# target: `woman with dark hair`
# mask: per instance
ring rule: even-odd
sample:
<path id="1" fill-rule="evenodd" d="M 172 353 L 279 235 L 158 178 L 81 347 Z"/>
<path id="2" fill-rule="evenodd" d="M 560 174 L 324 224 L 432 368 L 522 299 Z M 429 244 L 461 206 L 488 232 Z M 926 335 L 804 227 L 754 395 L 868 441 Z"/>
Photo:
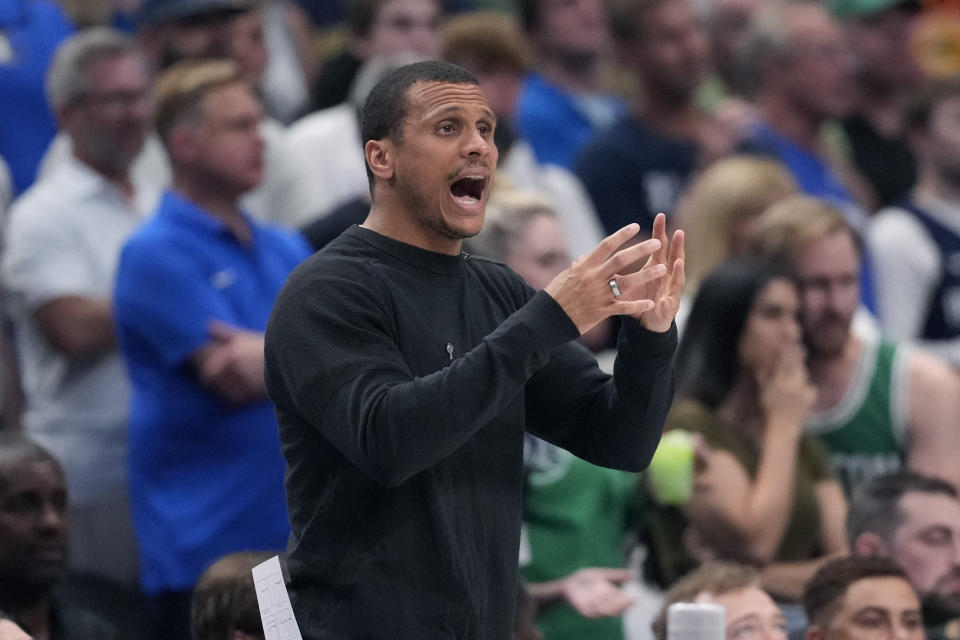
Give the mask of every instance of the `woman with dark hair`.
<path id="1" fill-rule="evenodd" d="M 823 448 L 803 434 L 803 425 L 816 396 L 807 376 L 797 315 L 799 303 L 796 287 L 783 267 L 759 258 L 745 258 L 721 264 L 702 282 L 677 353 L 678 397 L 666 428 L 698 433 L 692 495 L 672 517 L 662 518 L 654 556 L 659 556 L 661 575 L 668 582 L 697 562 L 711 558 L 729 559 L 763 566 L 764 587 L 784 600 L 798 600 L 804 584 L 826 554 L 847 552 L 844 530 L 845 504 Z"/>

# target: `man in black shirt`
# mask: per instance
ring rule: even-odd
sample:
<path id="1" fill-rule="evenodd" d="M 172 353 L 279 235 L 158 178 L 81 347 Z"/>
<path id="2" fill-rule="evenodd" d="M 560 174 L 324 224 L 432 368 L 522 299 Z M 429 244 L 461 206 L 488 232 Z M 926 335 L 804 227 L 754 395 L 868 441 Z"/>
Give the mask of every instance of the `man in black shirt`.
<path id="1" fill-rule="evenodd" d="M 297 268 L 278 297 L 266 334 L 266 379 L 279 421 L 292 530 L 288 560 L 294 609 L 306 640 L 416 638 L 505 639 L 511 635 L 518 555 L 523 434 L 525 429 L 596 464 L 638 471 L 646 466 L 658 441 L 673 393 L 674 318 L 683 282 L 683 232 L 667 240 L 663 215 L 657 218 L 652 239 L 617 251 L 641 229 L 629 224 L 557 277 L 541 292 L 534 292 L 505 266 L 461 253 L 461 241 L 479 232 L 498 154 L 492 138 L 496 120 L 472 75 L 448 63 L 424 62 L 398 69 L 373 90 L 363 110 L 362 133 L 374 200 L 368 217 Z M 575 338 L 614 313 L 624 317 L 614 377 L 604 374 Z"/>

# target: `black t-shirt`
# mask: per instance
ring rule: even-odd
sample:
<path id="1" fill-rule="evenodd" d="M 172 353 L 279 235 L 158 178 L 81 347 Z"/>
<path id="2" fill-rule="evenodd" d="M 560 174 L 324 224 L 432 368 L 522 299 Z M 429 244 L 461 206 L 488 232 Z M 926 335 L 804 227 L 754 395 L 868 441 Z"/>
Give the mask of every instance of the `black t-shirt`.
<path id="1" fill-rule="evenodd" d="M 435 254 L 391 239 L 361 227 L 353 227 L 295 270 L 278 298 L 265 337 L 267 389 L 276 406 L 283 452 L 288 462 L 286 484 L 292 531 L 288 562 L 294 607 L 305 638 L 417 638 L 504 639 L 511 633 L 519 539 L 523 435 L 525 429 L 598 464 L 636 470 L 645 467 L 657 443 L 672 398 L 675 328 L 664 334 L 649 333 L 634 321 L 624 322 L 615 382 L 597 368 L 593 356 L 574 341 L 578 330 L 548 293 L 534 293 L 506 266 L 470 256 Z"/>
<path id="2" fill-rule="evenodd" d="M 843 121 L 842 126 L 846 134 L 851 150 L 854 164 L 871 185 L 878 200 L 876 205 L 880 208 L 893 204 L 906 194 L 916 180 L 916 171 L 915 162 L 904 140 L 899 137 L 891 138 L 880 135 L 862 116 L 854 116 Z"/>

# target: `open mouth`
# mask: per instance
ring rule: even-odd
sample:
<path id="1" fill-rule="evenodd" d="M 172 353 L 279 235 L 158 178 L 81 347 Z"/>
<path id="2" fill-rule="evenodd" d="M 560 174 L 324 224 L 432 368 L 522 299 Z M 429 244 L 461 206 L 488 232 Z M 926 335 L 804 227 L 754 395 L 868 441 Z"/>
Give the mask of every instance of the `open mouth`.
<path id="1" fill-rule="evenodd" d="M 487 178 L 482 176 L 468 176 L 455 181 L 450 188 L 451 193 L 456 201 L 461 204 L 468 205 L 481 201 L 487 182 Z"/>

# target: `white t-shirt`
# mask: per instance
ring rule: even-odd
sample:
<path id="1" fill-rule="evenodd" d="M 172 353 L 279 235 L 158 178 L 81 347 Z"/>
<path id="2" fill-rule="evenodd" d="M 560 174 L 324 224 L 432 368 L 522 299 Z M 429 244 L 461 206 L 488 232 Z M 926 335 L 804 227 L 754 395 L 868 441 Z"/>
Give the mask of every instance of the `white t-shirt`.
<path id="1" fill-rule="evenodd" d="M 940 250 L 922 223 L 909 211 L 896 207 L 889 207 L 882 210 L 871 220 L 866 233 L 866 243 L 871 257 L 880 323 L 884 335 L 896 340 L 910 341 L 946 360 L 956 367 L 960 367 L 960 338 L 932 341 L 919 339 L 930 303 L 940 279 L 942 270 Z M 923 211 L 960 237 L 960 204 L 953 204 L 943 200 L 931 200 L 922 202 Z"/>

